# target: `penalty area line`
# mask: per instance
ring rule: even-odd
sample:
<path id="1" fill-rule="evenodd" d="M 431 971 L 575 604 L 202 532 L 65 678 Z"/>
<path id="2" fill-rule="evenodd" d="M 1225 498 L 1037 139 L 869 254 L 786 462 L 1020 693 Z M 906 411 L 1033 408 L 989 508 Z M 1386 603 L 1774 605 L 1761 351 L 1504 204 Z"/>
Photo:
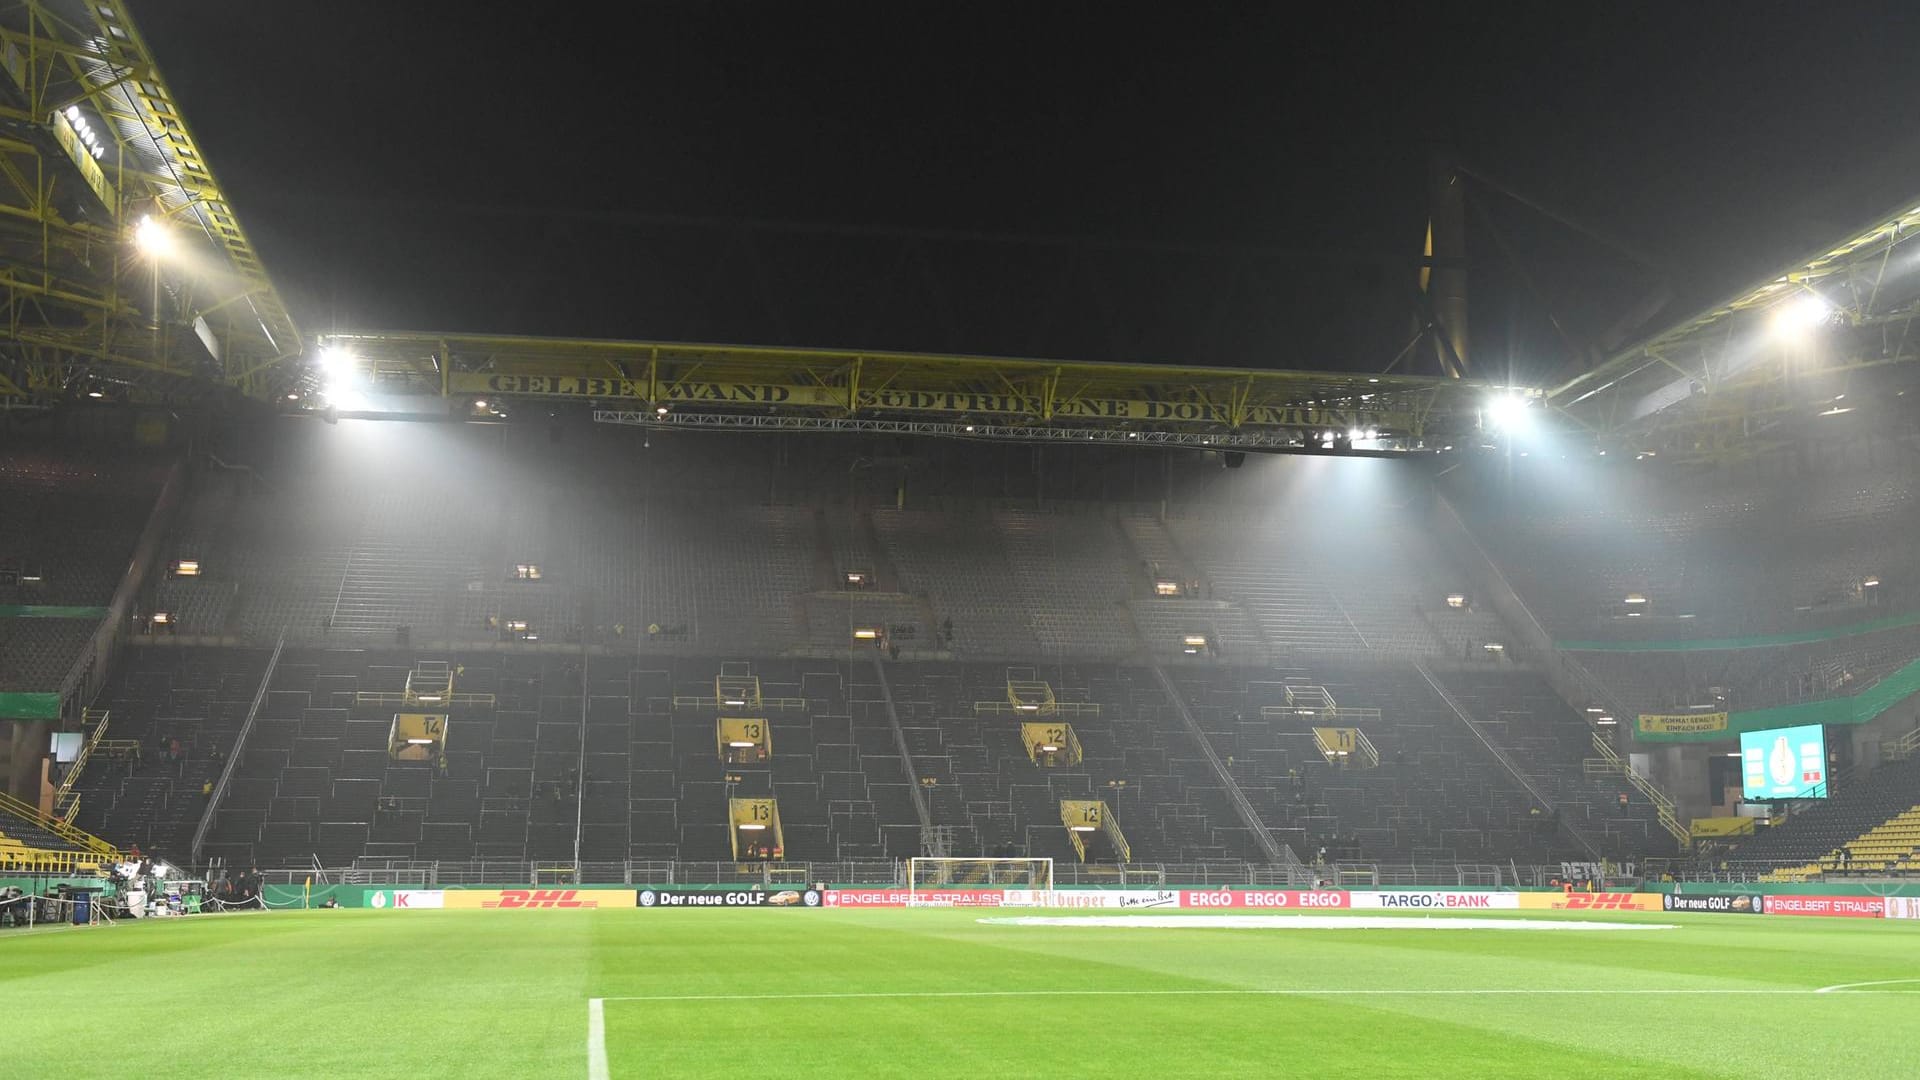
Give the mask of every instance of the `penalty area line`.
<path id="1" fill-rule="evenodd" d="M 1837 993 L 1857 988 L 1920 983 L 1920 978 L 1902 978 L 1896 979 L 1881 980 L 1840 984 L 1819 988 L 1813 993 L 1822 994 Z M 1906 993 L 1919 991 L 1880 991 L 1884 993 Z"/>
<path id="2" fill-rule="evenodd" d="M 588 1080 L 609 1080 L 609 1070 L 605 1043 L 604 998 L 593 998 L 588 1000 L 588 1027 L 587 1042 Z"/>
<path id="3" fill-rule="evenodd" d="M 777 994 L 711 994 L 620 996 L 591 999 L 590 1024 L 602 1024 L 598 1004 L 602 1002 L 708 1002 L 791 1001 L 1063 997 L 1252 996 L 1463 996 L 1488 995 L 1639 996 L 1775 995 L 1824 993 L 1842 988 L 1583 988 L 1554 987 L 1548 988 L 1300 988 L 1068 989 L 951 991 L 829 992 Z"/>

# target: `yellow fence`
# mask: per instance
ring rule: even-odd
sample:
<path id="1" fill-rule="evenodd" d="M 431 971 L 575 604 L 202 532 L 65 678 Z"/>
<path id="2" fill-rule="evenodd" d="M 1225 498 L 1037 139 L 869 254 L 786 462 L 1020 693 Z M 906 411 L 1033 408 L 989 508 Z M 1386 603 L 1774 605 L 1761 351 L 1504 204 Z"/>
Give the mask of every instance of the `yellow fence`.
<path id="1" fill-rule="evenodd" d="M 114 846 L 101 839 L 58 819 L 43 814 L 36 808 L 0 792 L 0 809 L 16 815 L 67 842 L 84 852 L 91 853 L 96 860 L 103 856 L 112 860 L 118 860 L 121 854 Z"/>

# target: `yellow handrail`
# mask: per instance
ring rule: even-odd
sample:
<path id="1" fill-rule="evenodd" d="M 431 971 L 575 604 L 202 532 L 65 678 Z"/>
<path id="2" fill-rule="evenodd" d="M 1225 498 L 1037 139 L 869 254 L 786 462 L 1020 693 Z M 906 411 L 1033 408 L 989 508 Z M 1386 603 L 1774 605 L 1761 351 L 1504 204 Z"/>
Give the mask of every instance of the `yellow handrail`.
<path id="1" fill-rule="evenodd" d="M 91 852 L 59 851 L 33 848 L 7 843 L 0 843 L 0 870 L 58 874 L 96 874 L 103 864 L 111 860 L 105 853 Z"/>
<path id="2" fill-rule="evenodd" d="M 1602 735 L 1596 731 L 1592 735 L 1593 744 L 1603 760 L 1627 779 L 1630 785 L 1647 797 L 1655 805 L 1658 822 L 1684 848 L 1691 844 L 1691 831 L 1677 817 L 1673 801 L 1649 781 L 1635 772 Z"/>
<path id="3" fill-rule="evenodd" d="M 43 814 L 40 810 L 0 791 L 0 810 L 5 810 L 18 816 L 96 856 L 104 856 L 118 860 L 121 854 L 118 849 L 106 841 L 57 819 Z"/>
<path id="4" fill-rule="evenodd" d="M 73 815 L 63 811 L 63 806 L 95 748 L 99 745 L 108 726 L 110 715 L 109 711 L 88 709 L 83 712 L 83 727 L 92 721 L 93 729 L 55 792 L 54 803 L 56 810 L 64 812 L 64 820 L 70 823 Z"/>

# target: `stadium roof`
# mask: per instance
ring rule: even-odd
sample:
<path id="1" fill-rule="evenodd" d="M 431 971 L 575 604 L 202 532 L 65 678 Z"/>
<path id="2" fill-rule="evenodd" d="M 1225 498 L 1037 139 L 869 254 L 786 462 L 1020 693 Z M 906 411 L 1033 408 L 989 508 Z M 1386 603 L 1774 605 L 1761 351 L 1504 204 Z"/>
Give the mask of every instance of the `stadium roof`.
<path id="1" fill-rule="evenodd" d="M 339 410 L 416 414 L 432 408 L 456 417 L 501 409 L 513 398 L 588 404 L 603 422 L 734 429 L 858 430 L 1048 441 L 1144 442 L 1249 449 L 1316 449 L 1337 439 L 1386 452 L 1425 448 L 1480 430 L 1480 411 L 1497 396 L 1537 397 L 1537 391 L 1509 390 L 1486 382 L 1406 375 L 1133 365 L 871 351 L 394 332 L 326 335 L 323 341 Z M 450 400 L 438 406 L 421 406 L 423 394 Z"/>
<path id="2" fill-rule="evenodd" d="M 302 339 L 122 0 L 23 0 L 0 7 L 0 287 L 11 321 L 0 352 L 0 398 L 96 390 L 171 393 L 214 382 L 264 396 L 297 374 L 283 363 L 302 353 Z"/>
<path id="3" fill-rule="evenodd" d="M 1920 304 L 1920 202 L 1904 206 L 1828 247 L 1785 267 L 1743 291 L 1616 354 L 1594 369 L 1549 391 L 1548 402 L 1578 426 L 1606 438 L 1707 456 L 1754 453 L 1803 435 L 1809 421 L 1855 412 L 1843 402 L 1907 389 L 1920 343 L 1909 334 Z"/>

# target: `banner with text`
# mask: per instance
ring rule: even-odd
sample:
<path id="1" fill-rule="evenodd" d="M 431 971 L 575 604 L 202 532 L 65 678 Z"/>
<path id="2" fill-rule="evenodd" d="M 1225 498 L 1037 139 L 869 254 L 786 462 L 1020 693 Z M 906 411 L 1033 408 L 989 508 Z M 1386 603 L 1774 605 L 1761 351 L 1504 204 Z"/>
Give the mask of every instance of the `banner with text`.
<path id="1" fill-rule="evenodd" d="M 613 889 L 529 888 L 496 890 L 448 890 L 443 893 L 443 907 L 450 909 L 528 910 L 533 909 L 585 909 L 631 907 L 636 905 L 636 892 L 632 889 Z"/>
<path id="2" fill-rule="evenodd" d="M 922 890 L 916 893 L 903 888 L 842 888 L 826 890 L 823 898 L 825 907 L 866 908 L 898 908 L 918 906 L 996 907 L 1003 905 L 1006 889 L 954 889 Z"/>
<path id="3" fill-rule="evenodd" d="M 368 894 L 365 905 L 375 909 L 394 910 L 439 909 L 443 907 L 444 893 L 436 890 L 380 890 Z"/>
<path id="4" fill-rule="evenodd" d="M 1886 918 L 1907 919 L 1920 919 L 1920 897 L 1886 897 L 1883 902 L 1884 907 L 1883 914 Z"/>
<path id="5" fill-rule="evenodd" d="M 1521 908 L 1521 894 L 1513 892 L 1421 890 L 1417 891 L 1355 892 L 1350 894 L 1350 907 L 1362 909 L 1469 910 L 1517 910 Z"/>
<path id="6" fill-rule="evenodd" d="M 1592 911 L 1662 911 L 1662 897 L 1657 894 L 1607 892 L 1577 893 L 1530 892 L 1520 894 L 1520 907 L 1525 910 Z"/>
<path id="7" fill-rule="evenodd" d="M 823 905 L 822 891 L 811 888 L 773 889 L 735 888 L 716 889 L 664 889 L 644 888 L 637 891 L 636 906 L 645 909 L 697 908 L 702 909 L 729 908 L 782 908 L 815 909 Z"/>
<path id="8" fill-rule="evenodd" d="M 1869 918 L 1879 918 L 1885 916 L 1886 906 L 1883 898 L 1873 897 L 1808 896 L 1795 894 L 1775 894 L 1767 897 L 1765 903 L 1765 913 L 1769 915 L 1788 915 Z"/>
<path id="9" fill-rule="evenodd" d="M 594 399 L 613 404 L 682 405 L 850 409 L 861 412 L 929 412 L 1017 418 L 1076 418 L 1109 420 L 1178 421 L 1232 425 L 1238 410 L 1240 424 L 1314 429 L 1405 428 L 1412 417 L 1386 409 L 1319 406 L 1246 404 L 1201 399 L 1166 400 L 1146 395 L 1125 398 L 1045 397 L 1036 394 L 873 388 L 764 383 L 681 381 L 662 382 L 651 389 L 646 379 L 600 376 L 452 372 L 448 381 L 452 394 L 492 395 L 499 394 Z"/>
<path id="10" fill-rule="evenodd" d="M 1095 890 L 1061 891 L 1011 889 L 1006 891 L 1003 903 L 1007 906 L 1024 906 L 1073 909 L 1125 909 L 1176 908 L 1180 906 L 1180 892 L 1172 890 Z"/>
<path id="11" fill-rule="evenodd" d="M 1230 909 L 1299 910 L 1344 909 L 1351 907 L 1351 893 L 1333 890 L 1297 891 L 1293 890 L 1221 890 L 1188 890 L 1181 893 L 1181 907 L 1197 909 Z"/>
<path id="12" fill-rule="evenodd" d="M 1662 911 L 1678 912 L 1762 914 L 1768 900 L 1760 895 L 1684 895 L 1664 894 L 1658 898 L 1662 901 Z"/>
<path id="13" fill-rule="evenodd" d="M 1723 711 L 1683 714 L 1639 714 L 1638 719 L 1638 734 L 1643 735 L 1666 736 L 1697 736 L 1727 732 L 1729 724 L 1729 713 Z"/>

